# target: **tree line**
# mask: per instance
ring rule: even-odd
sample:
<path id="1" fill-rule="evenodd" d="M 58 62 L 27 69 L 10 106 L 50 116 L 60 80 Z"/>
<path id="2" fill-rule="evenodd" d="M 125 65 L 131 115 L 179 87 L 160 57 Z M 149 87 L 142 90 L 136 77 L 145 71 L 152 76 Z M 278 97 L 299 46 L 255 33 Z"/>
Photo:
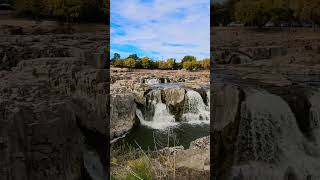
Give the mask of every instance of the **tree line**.
<path id="1" fill-rule="evenodd" d="M 154 61 L 149 58 L 150 57 L 145 57 L 139 58 L 136 54 L 132 54 L 127 57 L 128 58 L 121 59 L 120 54 L 116 53 L 114 53 L 113 57 L 111 60 L 111 65 L 115 66 L 116 67 L 126 68 L 147 69 L 152 69 L 173 70 L 182 69 L 191 70 L 210 69 L 210 59 L 206 58 L 202 60 L 197 60 L 197 58 L 193 56 L 189 55 L 183 57 L 181 61 L 182 62 L 176 62 L 176 59 L 172 58 L 170 58 L 166 60 L 161 61 L 161 60 Z"/>
<path id="2" fill-rule="evenodd" d="M 11 5 L 15 8 L 16 12 L 18 15 L 31 17 L 35 19 L 46 18 L 52 18 L 66 22 L 88 21 L 103 22 L 107 22 L 107 17 L 109 6 L 105 0 L 5 0 Z"/>
<path id="3" fill-rule="evenodd" d="M 215 26 L 225 26 L 233 22 L 238 22 L 242 23 L 247 26 L 262 26 L 270 21 L 277 25 L 283 22 L 297 22 L 301 23 L 305 22 L 320 25 L 320 0 L 227 0 L 219 3 L 211 3 L 212 14 L 211 23 Z"/>

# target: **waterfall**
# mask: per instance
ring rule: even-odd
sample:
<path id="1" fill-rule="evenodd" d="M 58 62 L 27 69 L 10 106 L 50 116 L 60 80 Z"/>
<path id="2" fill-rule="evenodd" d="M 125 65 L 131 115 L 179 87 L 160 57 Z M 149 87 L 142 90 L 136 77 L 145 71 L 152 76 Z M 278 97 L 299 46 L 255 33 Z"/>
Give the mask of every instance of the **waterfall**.
<path id="1" fill-rule="evenodd" d="M 191 124 L 208 123 L 210 123 L 210 114 L 208 106 L 206 106 L 200 94 L 197 92 L 193 90 L 187 90 L 187 92 L 185 96 L 184 111 L 182 118 L 183 121 L 186 121 Z"/>
<path id="2" fill-rule="evenodd" d="M 155 78 L 151 78 L 149 79 L 145 79 L 145 83 L 149 85 L 160 84 L 161 83 L 159 79 Z"/>
<path id="3" fill-rule="evenodd" d="M 162 89 L 154 89 L 146 95 L 146 106 L 143 110 L 137 109 L 136 114 L 140 121 L 142 125 L 150 127 L 154 129 L 165 129 L 169 127 L 178 125 L 180 123 L 176 121 L 176 117 L 172 114 L 170 112 L 168 105 L 163 102 L 162 95 Z M 183 105 L 183 110 L 181 117 L 183 123 L 194 124 L 203 124 L 201 123 L 210 124 L 210 117 L 209 106 L 207 106 L 202 97 L 199 93 L 193 90 L 187 90 L 185 97 L 185 101 Z M 211 92 L 207 91 L 207 103 L 210 104 L 210 93 Z"/>
<path id="4" fill-rule="evenodd" d="M 295 117 L 287 103 L 280 97 L 269 93 L 263 90 L 246 89 L 246 99 L 241 106 L 241 122 L 239 128 L 239 133 L 237 143 L 237 149 L 235 157 L 236 166 L 232 170 L 234 175 L 238 176 L 241 174 L 249 179 L 256 179 L 256 177 L 263 177 L 261 179 L 283 179 L 283 172 L 289 171 L 297 176 L 297 179 L 303 179 L 309 174 L 317 174 L 320 170 L 319 160 L 320 160 L 318 153 L 320 149 L 312 143 L 308 142 L 299 130 Z M 242 162 L 251 162 L 242 166 Z M 318 175 L 315 179 L 319 179 Z M 318 116 L 316 113 L 314 116 Z"/>
<path id="5" fill-rule="evenodd" d="M 142 125 L 144 125 L 150 127 L 154 129 L 165 129 L 171 126 L 173 126 L 177 125 L 177 121 L 176 123 L 173 115 L 171 115 L 166 105 L 167 104 L 162 103 L 161 98 L 161 90 L 159 89 L 155 89 L 148 93 L 147 98 L 147 106 L 145 115 L 140 111 L 142 110 L 137 109 L 136 114 L 140 121 Z"/>

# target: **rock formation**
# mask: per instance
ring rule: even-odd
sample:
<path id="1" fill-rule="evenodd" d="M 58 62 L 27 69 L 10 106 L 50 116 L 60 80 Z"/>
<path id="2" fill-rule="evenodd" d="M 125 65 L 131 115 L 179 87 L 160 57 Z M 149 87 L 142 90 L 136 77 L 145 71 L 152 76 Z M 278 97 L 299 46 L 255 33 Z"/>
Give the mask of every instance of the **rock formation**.
<path id="1" fill-rule="evenodd" d="M 0 36 L 0 133 L 0 179 L 6 180 L 35 179 L 59 179 L 63 180 L 76 179 L 105 179 L 107 166 L 107 152 L 109 109 L 108 84 L 108 70 L 104 68 L 108 54 L 106 50 L 105 33 L 81 33 L 69 35 L 63 34 L 58 35 L 45 32 L 26 36 L 22 35 Z M 89 168 L 96 163 L 97 169 Z"/>

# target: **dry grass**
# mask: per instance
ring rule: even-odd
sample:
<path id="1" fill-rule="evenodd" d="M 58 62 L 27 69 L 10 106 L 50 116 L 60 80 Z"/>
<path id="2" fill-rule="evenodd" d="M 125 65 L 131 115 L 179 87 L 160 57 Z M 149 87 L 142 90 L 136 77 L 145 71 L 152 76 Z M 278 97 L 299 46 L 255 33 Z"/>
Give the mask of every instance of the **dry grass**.
<path id="1" fill-rule="evenodd" d="M 118 180 L 141 180 L 139 179 L 147 180 L 151 179 L 164 180 L 175 179 L 176 175 L 176 151 L 174 151 L 170 154 L 163 153 L 158 147 L 156 138 L 154 138 L 155 151 L 146 151 L 142 149 L 140 145 L 136 143 L 137 148 L 133 147 L 132 145 L 124 144 L 117 147 L 111 147 L 111 179 Z M 174 146 L 176 139 L 174 138 L 171 140 L 168 133 L 167 144 L 168 148 L 170 140 L 174 142 Z"/>

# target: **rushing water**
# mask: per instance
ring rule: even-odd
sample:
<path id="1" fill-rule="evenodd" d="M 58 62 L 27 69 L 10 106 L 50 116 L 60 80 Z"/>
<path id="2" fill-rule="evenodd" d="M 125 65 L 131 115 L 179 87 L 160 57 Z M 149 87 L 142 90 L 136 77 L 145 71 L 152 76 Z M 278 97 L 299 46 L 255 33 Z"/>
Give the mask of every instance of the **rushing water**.
<path id="1" fill-rule="evenodd" d="M 191 90 L 187 90 L 185 103 L 184 106 L 184 112 L 182 116 L 182 119 L 185 121 L 191 123 L 189 124 L 194 124 L 209 123 L 210 119 L 210 117 L 209 106 L 205 105 L 205 104 L 201 96 L 198 92 Z"/>
<path id="2" fill-rule="evenodd" d="M 170 112 L 168 105 L 162 99 L 161 89 L 166 88 L 178 88 L 174 85 L 170 87 L 168 84 L 160 83 L 151 91 L 146 96 L 147 104 L 144 109 L 137 109 L 136 112 L 137 119 L 140 123 L 133 128 L 128 134 L 116 143 L 127 143 L 135 146 L 138 144 L 144 149 L 160 149 L 169 146 L 176 146 L 181 145 L 188 148 L 191 141 L 201 137 L 208 136 L 209 132 L 210 115 L 209 110 L 210 99 L 209 96 L 209 89 L 206 93 L 207 98 L 204 100 L 198 92 L 190 89 L 186 89 L 186 93 L 184 95 L 184 101 L 182 105 L 181 115 L 178 118 Z M 155 83 L 158 81 L 149 79 L 146 83 Z"/>
<path id="3" fill-rule="evenodd" d="M 145 79 L 145 83 L 149 85 L 159 84 L 160 83 L 160 79 L 156 78 L 148 78 L 150 79 Z"/>

